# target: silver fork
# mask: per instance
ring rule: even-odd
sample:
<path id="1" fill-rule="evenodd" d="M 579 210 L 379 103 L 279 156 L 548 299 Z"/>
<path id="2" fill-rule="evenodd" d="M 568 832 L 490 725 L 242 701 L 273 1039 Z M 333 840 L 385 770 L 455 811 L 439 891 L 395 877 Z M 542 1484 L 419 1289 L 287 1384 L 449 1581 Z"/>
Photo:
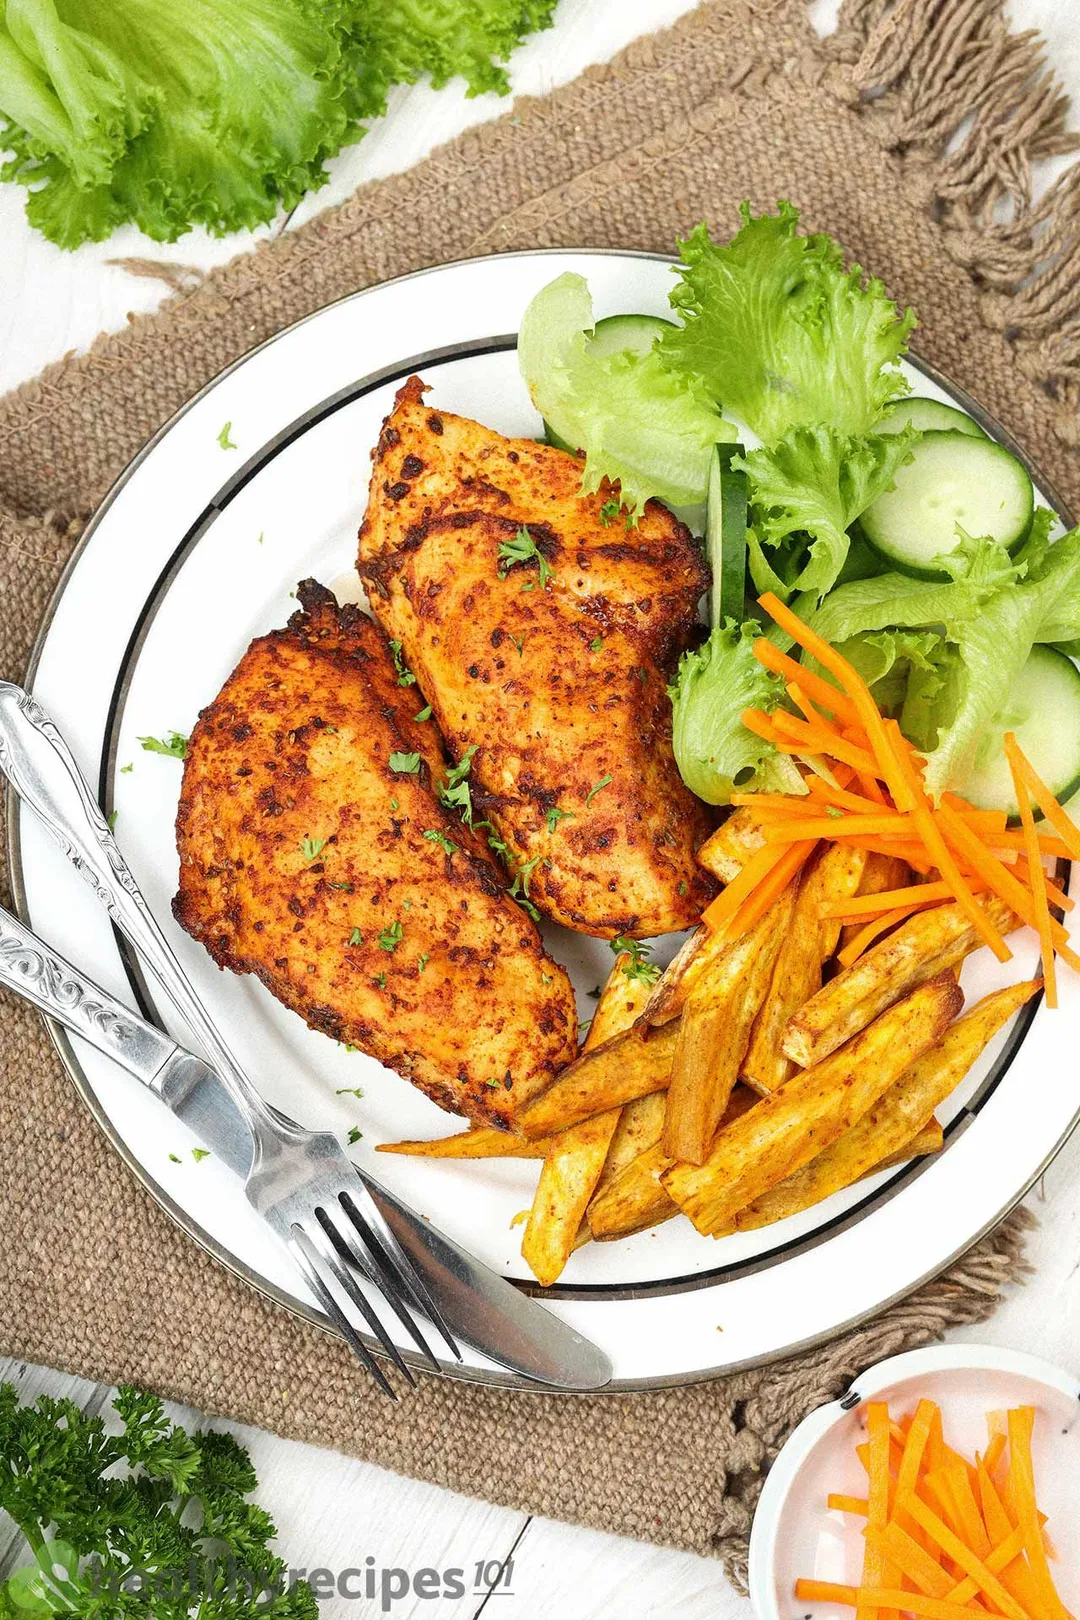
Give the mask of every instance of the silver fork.
<path id="1" fill-rule="evenodd" d="M 35 699 L 16 684 L 0 681 L 0 769 L 96 893 L 121 932 L 128 938 L 191 1030 L 250 1129 L 254 1152 L 245 1190 L 249 1201 L 286 1247 L 318 1301 L 385 1394 L 396 1401 L 398 1395 L 340 1304 L 341 1295 L 359 1312 L 393 1364 L 414 1387 L 415 1378 L 353 1274 L 353 1268 L 380 1292 L 420 1351 L 437 1371 L 438 1361 L 413 1318 L 414 1309 L 434 1324 L 458 1361 L 462 1355 L 437 1306 L 335 1136 L 287 1123 L 265 1102 L 207 1013 L 149 909 L 61 733 Z"/>

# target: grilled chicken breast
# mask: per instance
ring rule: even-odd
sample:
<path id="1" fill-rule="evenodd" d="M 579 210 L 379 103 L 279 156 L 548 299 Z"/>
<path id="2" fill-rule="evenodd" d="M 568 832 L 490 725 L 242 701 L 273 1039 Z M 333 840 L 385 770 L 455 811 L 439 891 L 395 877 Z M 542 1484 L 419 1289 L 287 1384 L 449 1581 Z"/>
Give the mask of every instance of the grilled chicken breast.
<path id="1" fill-rule="evenodd" d="M 473 820 L 485 820 L 522 893 L 542 912 L 584 934 L 647 936 L 692 926 L 715 891 L 712 880 L 695 865 L 694 851 L 710 829 L 705 808 L 682 783 L 673 757 L 667 680 L 689 635 L 707 576 L 689 530 L 655 502 L 632 531 L 611 511 L 610 490 L 582 497 L 580 461 L 543 443 L 506 438 L 472 421 L 424 406 L 422 380 L 412 376 L 401 390 L 375 449 L 369 503 L 360 532 L 358 566 L 377 618 L 402 649 L 456 759 L 474 749 L 469 780 Z"/>
<path id="2" fill-rule="evenodd" d="M 383 632 L 353 606 L 339 608 L 331 593 L 307 581 L 288 627 L 255 640 L 215 701 L 202 712 L 189 745 L 177 822 L 181 874 L 174 915 L 223 968 L 255 973 L 273 994 L 316 1029 L 360 1048 L 410 1080 L 441 1106 L 497 1126 L 512 1127 L 515 1113 L 576 1055 L 577 1011 L 565 970 L 546 956 L 534 924 L 505 891 L 505 878 L 470 832 L 442 810 L 433 787 L 444 767 L 435 726 L 414 720 L 423 703 L 414 686 L 400 686 Z"/>

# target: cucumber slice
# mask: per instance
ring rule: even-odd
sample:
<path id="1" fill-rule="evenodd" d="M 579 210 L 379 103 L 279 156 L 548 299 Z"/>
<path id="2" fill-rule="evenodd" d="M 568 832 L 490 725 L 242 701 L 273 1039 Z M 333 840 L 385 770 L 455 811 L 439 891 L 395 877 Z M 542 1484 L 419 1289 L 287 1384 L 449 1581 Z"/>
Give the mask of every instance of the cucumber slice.
<path id="1" fill-rule="evenodd" d="M 873 430 L 876 434 L 894 434 L 909 426 L 921 431 L 956 431 L 972 437 L 983 438 L 987 436 L 977 422 L 965 412 L 926 397 L 912 396 L 896 402 L 890 407 Z"/>
<path id="2" fill-rule="evenodd" d="M 588 347 L 597 358 L 606 358 L 613 354 L 629 351 L 635 354 L 645 353 L 651 349 L 657 337 L 676 324 L 663 318 L 641 314 L 627 314 L 607 317 L 596 322 Z"/>
<path id="3" fill-rule="evenodd" d="M 708 486 L 705 537 L 706 556 L 712 572 L 710 603 L 710 619 L 713 627 L 725 619 L 744 620 L 747 554 L 747 481 L 745 473 L 732 467 L 732 457 L 744 454 L 742 445 L 726 443 L 716 446 L 710 465 Z"/>
<path id="4" fill-rule="evenodd" d="M 1024 541 L 1031 523 L 1034 501 L 1032 482 L 1025 469 L 1004 447 L 991 440 L 958 432 L 933 430 L 925 433 L 913 446 L 913 459 L 898 470 L 894 488 L 881 496 L 861 515 L 861 527 L 866 538 L 897 572 L 924 579 L 943 579 L 949 577 L 934 565 L 937 559 L 951 552 L 959 544 L 958 525 L 971 536 L 994 538 L 1012 552 Z"/>
<path id="5" fill-rule="evenodd" d="M 1004 733 L 1011 729 L 1034 768 L 1063 804 L 1080 789 L 1080 673 L 1073 661 L 1051 647 L 1036 645 L 984 738 L 973 771 L 957 791 L 979 808 L 1006 810 L 1013 821 L 1019 818 L 1019 808 L 1003 746 Z"/>
<path id="6" fill-rule="evenodd" d="M 646 353 L 661 333 L 676 324 L 663 318 L 641 314 L 628 314 L 606 317 L 597 322 L 589 339 L 589 347 L 600 358 L 627 351 L 637 354 Z M 544 441 L 554 447 L 576 455 L 580 448 L 567 443 L 545 419 L 544 424 Z"/>

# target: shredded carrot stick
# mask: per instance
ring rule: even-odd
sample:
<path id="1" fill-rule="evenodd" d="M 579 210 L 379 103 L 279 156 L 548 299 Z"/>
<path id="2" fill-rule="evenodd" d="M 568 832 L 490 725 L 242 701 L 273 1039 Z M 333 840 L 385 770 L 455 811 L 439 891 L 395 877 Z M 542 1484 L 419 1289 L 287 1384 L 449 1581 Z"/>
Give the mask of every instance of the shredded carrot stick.
<path id="1" fill-rule="evenodd" d="M 1026 849 L 1028 873 L 1034 908 L 1034 924 L 1039 937 L 1046 1006 L 1053 1009 L 1058 1006 L 1055 956 L 1051 917 L 1047 895 L 1047 884 L 1032 811 L 1028 784 L 1013 753 L 1007 755 L 1020 814 Z"/>
<path id="2" fill-rule="evenodd" d="M 892 813 L 884 813 L 879 816 L 847 816 L 814 818 L 809 816 L 788 821 L 777 820 L 769 824 L 766 834 L 767 842 L 786 842 L 798 837 L 814 837 L 842 840 L 871 836 L 908 841 L 911 835 L 910 823 Z"/>
<path id="3" fill-rule="evenodd" d="M 1039 1595 L 1054 1620 L 1066 1620 L 1067 1612 L 1056 1591 L 1047 1562 L 1035 1495 L 1031 1445 L 1035 1409 L 1023 1407 L 1008 1412 L 1008 1431 L 1010 1462 L 1009 1476 L 1019 1527 L 1022 1532 L 1026 1557 Z"/>
<path id="4" fill-rule="evenodd" d="M 950 886 L 957 901 L 983 940 L 1002 963 L 1011 960 L 1012 952 L 1000 933 L 977 900 L 970 886 L 961 873 L 933 817 L 911 755 L 895 721 L 886 721 L 884 727 L 894 745 L 894 754 L 906 785 L 910 803 L 898 807 L 910 809 L 924 843 L 943 880 Z"/>
<path id="5" fill-rule="evenodd" d="M 769 879 L 775 868 L 783 868 L 782 879 L 776 892 L 780 892 L 815 846 L 816 841 L 809 840 L 800 845 L 788 846 L 766 846 L 753 854 L 742 869 L 705 911 L 702 919 L 710 929 L 715 931 L 730 923 L 749 900 L 756 897 L 756 890 Z"/>
<path id="6" fill-rule="evenodd" d="M 892 809 L 885 802 L 883 796 L 875 800 L 863 794 L 857 794 L 842 788 L 833 788 L 830 784 L 819 778 L 813 778 L 806 783 L 809 795 L 840 808 L 863 814 L 875 814 L 885 809 Z"/>
<path id="7" fill-rule="evenodd" d="M 840 900 L 822 902 L 818 909 L 821 916 L 848 920 L 872 917 L 910 903 L 950 901 L 955 898 L 949 884 L 939 881 L 895 889 L 871 895 L 857 896 Z"/>
<path id="8" fill-rule="evenodd" d="M 856 722 L 864 728 L 878 769 L 869 774 L 882 774 L 898 809 L 905 810 L 912 808 L 909 789 L 899 767 L 892 744 L 886 732 L 883 720 L 867 684 L 850 663 L 769 591 L 759 598 L 759 604 L 796 642 L 837 679 L 856 711 Z"/>
<path id="9" fill-rule="evenodd" d="M 827 1505 L 830 1509 L 849 1513 L 863 1517 L 868 1516 L 868 1499 L 840 1493 L 830 1493 L 827 1499 Z"/>
<path id="10" fill-rule="evenodd" d="M 903 861 L 923 877 L 931 872 L 931 865 L 921 844 L 911 844 L 896 840 L 864 838 L 852 840 L 852 847 L 859 848 Z"/>
<path id="11" fill-rule="evenodd" d="M 868 1462 L 868 1529 L 884 1530 L 889 1520 L 891 1475 L 890 1466 L 891 1441 L 888 1405 L 882 1401 L 868 1401 L 866 1408 L 869 1453 Z M 886 1586 L 895 1575 L 891 1561 L 878 1546 L 868 1540 L 865 1553 L 861 1581 L 862 1586 Z M 868 1610 L 861 1602 L 857 1609 L 857 1620 L 866 1620 Z"/>
<path id="12" fill-rule="evenodd" d="M 1039 834 L 1039 843 L 1042 854 L 1063 859 L 1072 859 L 1072 853 L 1065 843 L 1047 834 Z M 1022 830 L 1005 829 L 1007 830 L 994 834 L 991 841 L 995 846 L 1022 850 L 1026 847 Z"/>
<path id="13" fill-rule="evenodd" d="M 731 794 L 730 799 L 732 807 L 744 807 L 759 810 L 812 814 L 819 813 L 818 808 L 808 796 L 762 793 L 745 793 L 736 791 Z"/>
<path id="14" fill-rule="evenodd" d="M 858 722 L 858 711 L 845 693 L 782 652 L 766 637 L 760 637 L 753 645 L 753 654 L 764 667 L 790 681 L 796 681 L 810 697 L 838 719 L 853 722 Z"/>
<path id="15" fill-rule="evenodd" d="M 1007 1444 L 1006 1434 L 1000 1431 L 992 1436 L 981 1461 L 988 1475 L 992 1476 L 1005 1451 Z"/>
<path id="16" fill-rule="evenodd" d="M 1002 1576 L 1002 1584 L 1008 1587 L 1009 1583 L 1006 1574 L 1009 1565 L 1015 1562 L 1023 1550 L 1022 1533 L 1018 1530 L 1008 1530 L 1001 1541 L 986 1558 L 986 1566 L 991 1572 Z M 976 1596 L 979 1589 L 976 1581 L 970 1576 L 965 1576 L 964 1580 L 954 1587 L 948 1595 L 949 1601 L 966 1603 Z"/>
<path id="17" fill-rule="evenodd" d="M 934 1539 L 944 1552 L 971 1577 L 999 1611 L 1010 1620 L 1031 1620 L 1027 1613 L 1008 1592 L 994 1573 L 988 1570 L 982 1558 L 958 1535 L 915 1495 L 909 1495 L 902 1504 L 919 1525 Z"/>
<path id="18" fill-rule="evenodd" d="M 821 1581 L 799 1580 L 796 1584 L 795 1596 L 801 1602 L 826 1602 L 869 1610 L 896 1609 L 931 1620 L 972 1620 L 972 1611 L 970 1607 L 899 1588 L 887 1589 L 864 1586 L 857 1588 L 841 1584 Z"/>
<path id="19" fill-rule="evenodd" d="M 940 903 L 935 901 L 920 901 L 901 906 L 887 912 L 865 924 L 860 930 L 838 954 L 837 959 L 842 967 L 849 967 L 859 958 L 878 936 L 916 912 Z"/>
<path id="20" fill-rule="evenodd" d="M 1011 907 L 1022 920 L 1039 932 L 1042 941 L 1042 924 L 1038 904 L 1032 892 L 1025 888 L 1016 877 L 991 855 L 952 810 L 943 805 L 937 814 L 951 841 L 980 872 L 989 886 Z M 1078 960 L 1067 944 L 1068 935 L 1064 928 L 1051 917 L 1047 908 L 1045 914 L 1047 937 L 1043 947 L 1049 946 L 1048 960 L 1052 963 L 1054 947 L 1071 966 Z M 1051 888 L 1043 873 L 1042 878 L 1045 896 Z M 1056 896 L 1062 894 L 1053 885 Z M 1041 873 L 1041 862 L 1037 862 Z"/>
<path id="21" fill-rule="evenodd" d="M 911 1581 L 917 1590 L 935 1598 L 946 1598 L 955 1584 L 939 1563 L 893 1519 L 883 1531 L 872 1525 L 867 1526 L 865 1533 L 868 1544 L 875 1547 L 899 1569 L 901 1576 Z"/>
<path id="22" fill-rule="evenodd" d="M 886 803 L 885 795 L 876 777 L 862 772 L 857 779 L 864 795 L 873 801 L 882 805 Z"/>
<path id="23" fill-rule="evenodd" d="M 728 926 L 728 939 L 735 940 L 750 930 L 780 896 L 816 847 L 817 840 L 810 839 L 800 843 L 789 845 L 781 857 L 736 911 Z"/>
<path id="24" fill-rule="evenodd" d="M 743 725 L 754 734 L 769 742 L 777 742 L 778 734 L 772 717 L 756 707 L 750 707 L 743 711 L 740 717 Z"/>
<path id="25" fill-rule="evenodd" d="M 826 729 L 817 727 L 782 710 L 778 710 L 770 717 L 776 733 L 790 742 L 798 743 L 803 751 L 826 754 L 852 766 L 857 771 L 873 770 L 874 762 L 870 754 L 862 747 Z M 748 729 L 754 730 L 756 726 L 750 725 Z"/>
<path id="26" fill-rule="evenodd" d="M 1031 794 L 1042 813 L 1055 829 L 1068 848 L 1073 859 L 1080 859 L 1080 830 L 1058 802 L 1050 790 L 1038 775 L 1020 748 L 1014 733 L 1005 733 L 1004 742 L 1006 758 L 1020 773 Z"/>

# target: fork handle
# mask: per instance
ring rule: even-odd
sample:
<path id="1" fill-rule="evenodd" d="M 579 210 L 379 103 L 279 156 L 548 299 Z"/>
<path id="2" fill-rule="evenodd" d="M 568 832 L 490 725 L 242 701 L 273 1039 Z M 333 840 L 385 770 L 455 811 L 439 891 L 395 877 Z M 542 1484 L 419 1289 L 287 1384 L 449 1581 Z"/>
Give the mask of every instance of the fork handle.
<path id="1" fill-rule="evenodd" d="M 0 766 L 20 799 L 36 812 L 46 829 L 93 889 L 120 931 L 129 939 L 189 1026 L 257 1139 L 263 1130 L 280 1135 L 270 1111 L 203 1010 L 194 989 L 148 907 L 106 821 L 58 728 L 35 698 L 16 684 L 0 681 Z"/>

